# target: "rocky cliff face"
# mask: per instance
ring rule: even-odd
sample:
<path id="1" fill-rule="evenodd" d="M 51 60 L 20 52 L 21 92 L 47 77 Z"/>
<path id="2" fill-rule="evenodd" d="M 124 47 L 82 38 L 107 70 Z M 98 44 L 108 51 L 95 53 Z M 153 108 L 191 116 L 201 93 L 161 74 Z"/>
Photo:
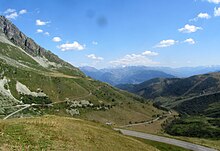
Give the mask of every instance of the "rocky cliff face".
<path id="1" fill-rule="evenodd" d="M 54 62 L 58 64 L 64 65 L 69 67 L 73 67 L 71 65 L 65 62 L 49 51 L 41 47 L 30 38 L 28 37 L 23 33 L 11 22 L 3 16 L 0 16 L 0 32 L 4 33 L 5 35 L 11 42 L 20 47 L 24 50 L 29 54 L 35 57 L 38 56 L 47 58 L 49 61 Z"/>

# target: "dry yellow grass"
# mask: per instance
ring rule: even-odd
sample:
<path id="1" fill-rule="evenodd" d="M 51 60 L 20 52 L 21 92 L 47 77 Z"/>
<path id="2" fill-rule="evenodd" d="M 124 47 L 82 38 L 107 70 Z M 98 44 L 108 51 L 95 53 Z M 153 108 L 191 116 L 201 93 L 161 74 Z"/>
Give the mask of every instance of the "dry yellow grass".
<path id="1" fill-rule="evenodd" d="M 144 132 L 152 134 L 161 135 L 165 134 L 164 133 L 162 126 L 163 123 L 169 118 L 169 119 L 173 119 L 175 117 L 173 116 L 178 116 L 178 113 L 174 111 L 173 110 L 171 114 L 167 114 L 163 115 L 167 117 L 164 117 L 166 118 L 160 119 L 149 124 L 138 125 L 125 128 L 127 129 L 137 131 Z"/>
<path id="2" fill-rule="evenodd" d="M 131 123 L 137 122 L 149 120 L 151 120 L 153 115 L 162 114 L 162 111 L 155 108 L 149 103 L 150 104 L 143 104 L 135 102 L 127 102 L 122 105 L 117 106 L 109 110 L 105 111 L 100 111 L 88 112 L 88 113 L 84 115 L 87 119 L 92 120 L 98 121 L 102 123 L 110 122 L 114 124 L 116 125 L 114 126 L 120 126 L 129 124 L 129 122 L 133 122 Z"/>
<path id="3" fill-rule="evenodd" d="M 110 151 L 114 150 L 121 151 L 125 150 L 126 151 L 153 151 L 158 149 L 151 146 L 129 137 L 124 136 L 119 133 L 112 130 L 105 126 L 99 124 L 78 119 L 69 118 L 65 117 L 49 116 L 44 117 L 23 119 L 16 119 L 5 121 L 0 121 L 0 150 L 62 150 L 69 151 L 67 150 L 76 151 L 102 151 L 100 150 Z"/>

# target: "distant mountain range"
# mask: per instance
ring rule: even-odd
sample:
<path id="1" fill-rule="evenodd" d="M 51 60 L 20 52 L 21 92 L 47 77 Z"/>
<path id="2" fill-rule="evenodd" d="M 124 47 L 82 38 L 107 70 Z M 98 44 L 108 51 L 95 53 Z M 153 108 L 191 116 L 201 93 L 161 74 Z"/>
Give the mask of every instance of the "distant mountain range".
<path id="1" fill-rule="evenodd" d="M 137 84 L 145 81 L 148 80 L 156 78 L 174 78 L 174 76 L 170 74 L 165 73 L 165 72 L 147 68 L 148 67 L 128 67 L 120 68 L 102 69 L 98 70 L 98 69 L 91 67 L 87 67 L 82 67 L 80 68 L 86 75 L 98 80 L 103 81 L 101 82 L 106 82 L 112 85 L 125 84 L 129 83 L 130 84 Z"/>
<path id="2" fill-rule="evenodd" d="M 123 84 L 138 84 L 151 79 L 158 78 L 172 78 L 177 77 L 181 78 L 193 76 L 193 75 L 204 74 L 212 72 L 216 72 L 220 71 L 220 66 L 210 66 L 190 67 L 173 68 L 167 67 L 155 67 L 137 66 L 123 67 L 115 68 L 111 68 L 97 69 L 93 67 L 86 66 L 84 67 L 80 67 L 81 71 L 83 71 L 86 75 L 91 77 L 97 80 L 99 80 L 103 82 L 106 82 L 114 86 L 116 85 Z"/>

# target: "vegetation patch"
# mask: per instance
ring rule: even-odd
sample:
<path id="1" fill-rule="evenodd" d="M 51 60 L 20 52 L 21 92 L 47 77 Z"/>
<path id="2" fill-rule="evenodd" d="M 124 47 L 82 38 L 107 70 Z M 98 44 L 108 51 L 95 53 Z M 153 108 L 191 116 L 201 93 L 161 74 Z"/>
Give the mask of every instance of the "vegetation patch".
<path id="1" fill-rule="evenodd" d="M 166 126 L 165 130 L 168 134 L 178 136 L 196 137 L 201 138 L 220 139 L 220 128 L 218 122 L 219 124 L 219 119 L 209 119 L 205 117 L 195 117 L 191 116 L 193 117 L 183 117 L 179 119 L 176 119 Z"/>
<path id="2" fill-rule="evenodd" d="M 53 102 L 48 98 L 50 97 L 44 96 L 37 96 L 27 95 L 21 94 L 21 101 L 25 104 L 33 104 L 31 103 L 38 104 L 49 104 Z"/>

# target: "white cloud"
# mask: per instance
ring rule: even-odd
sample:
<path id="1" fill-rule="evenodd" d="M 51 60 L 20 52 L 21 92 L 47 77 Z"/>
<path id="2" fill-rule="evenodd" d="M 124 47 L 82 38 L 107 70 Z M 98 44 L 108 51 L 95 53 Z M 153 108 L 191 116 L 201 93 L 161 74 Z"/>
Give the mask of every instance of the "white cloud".
<path id="1" fill-rule="evenodd" d="M 198 21 L 200 19 L 210 19 L 212 17 L 207 13 L 200 13 L 197 15 L 198 16 L 192 19 L 189 20 L 191 21 Z"/>
<path id="2" fill-rule="evenodd" d="M 94 41 L 92 41 L 93 46 L 94 45 L 98 45 L 98 42 Z"/>
<path id="3" fill-rule="evenodd" d="M 37 31 L 35 32 L 39 33 L 43 33 L 43 30 L 41 29 L 37 29 Z"/>
<path id="4" fill-rule="evenodd" d="M 36 21 L 36 25 L 39 26 L 43 26 L 51 22 L 46 21 L 42 21 L 39 19 L 37 20 Z"/>
<path id="5" fill-rule="evenodd" d="M 155 56 L 160 55 L 156 52 L 148 51 L 146 51 L 142 53 L 142 55 L 147 56 Z"/>
<path id="6" fill-rule="evenodd" d="M 5 12 L 4 10 L 4 14 L 7 14 L 12 13 L 17 11 L 14 9 L 8 8 Z"/>
<path id="7" fill-rule="evenodd" d="M 18 16 L 17 12 L 14 12 L 5 16 L 7 17 L 5 18 L 10 19 L 16 19 Z"/>
<path id="8" fill-rule="evenodd" d="M 23 9 L 21 10 L 17 13 L 18 12 L 14 9 L 9 8 L 9 10 L 8 8 L 5 12 L 4 10 L 4 14 L 7 16 L 4 16 L 8 19 L 16 19 L 19 15 L 23 15 L 23 14 L 27 13 L 27 10 Z"/>
<path id="9" fill-rule="evenodd" d="M 19 11 L 20 16 L 21 15 L 27 13 L 27 10 L 23 9 Z"/>
<path id="10" fill-rule="evenodd" d="M 179 42 L 171 39 L 167 39 L 169 40 L 163 40 L 159 42 L 160 43 L 155 46 L 155 47 L 162 48 L 171 46 L 176 44 L 177 43 Z"/>
<path id="11" fill-rule="evenodd" d="M 59 42 L 63 40 L 59 37 L 55 37 L 51 40 L 54 42 Z"/>
<path id="12" fill-rule="evenodd" d="M 152 60 L 146 57 L 147 56 L 142 54 L 144 53 L 140 54 L 130 54 L 126 55 L 123 57 L 119 59 L 112 61 L 110 61 L 110 65 L 111 64 L 114 66 L 133 66 L 142 65 L 146 66 L 155 65 L 161 64 L 159 62 L 155 62 Z"/>
<path id="13" fill-rule="evenodd" d="M 220 3 L 220 0 L 207 0 L 208 2 L 218 4 Z"/>
<path id="14" fill-rule="evenodd" d="M 77 51 L 84 50 L 85 49 L 85 45 L 82 45 L 80 44 L 76 41 L 72 42 L 74 43 L 66 43 L 59 46 L 57 47 L 63 51 L 74 50 L 79 50 Z"/>
<path id="15" fill-rule="evenodd" d="M 220 16 L 220 7 L 218 8 L 214 8 L 214 16 L 216 17 Z"/>
<path id="16" fill-rule="evenodd" d="M 50 33 L 49 32 L 45 32 L 44 35 L 49 36 L 50 36 Z"/>
<path id="17" fill-rule="evenodd" d="M 90 54 L 86 56 L 88 57 L 88 58 L 96 61 L 100 61 L 104 60 L 104 58 L 96 56 L 95 54 Z"/>
<path id="18" fill-rule="evenodd" d="M 208 19 L 212 17 L 207 13 L 199 13 L 197 17 L 203 19 Z"/>
<path id="19" fill-rule="evenodd" d="M 195 44 L 196 43 L 194 39 L 190 38 L 187 39 L 182 42 L 190 44 Z"/>
<path id="20" fill-rule="evenodd" d="M 45 32 L 41 29 L 37 29 L 36 33 L 42 33 L 47 36 L 50 36 L 50 33 L 49 32 Z"/>
<path id="21" fill-rule="evenodd" d="M 178 29 L 179 32 L 186 33 L 192 33 L 197 31 L 198 30 L 202 30 L 202 28 L 201 27 L 197 27 L 193 25 L 186 24 L 183 28 Z"/>

